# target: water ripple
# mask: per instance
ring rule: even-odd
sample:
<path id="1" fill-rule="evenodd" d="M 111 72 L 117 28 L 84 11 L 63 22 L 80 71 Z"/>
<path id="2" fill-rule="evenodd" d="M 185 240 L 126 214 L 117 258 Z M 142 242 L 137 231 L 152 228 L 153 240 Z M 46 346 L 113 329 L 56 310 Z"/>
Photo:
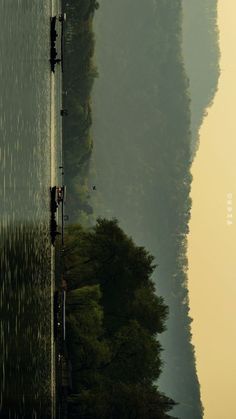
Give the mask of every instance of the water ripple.
<path id="1" fill-rule="evenodd" d="M 49 23 L 51 0 L 0 0 L 0 22 L 1 28 L 0 51 L 0 224 L 0 410 L 1 418 L 50 418 L 51 399 L 50 386 L 51 304 L 50 292 L 51 276 L 51 253 L 48 229 L 50 172 L 50 73 L 48 69 Z"/>

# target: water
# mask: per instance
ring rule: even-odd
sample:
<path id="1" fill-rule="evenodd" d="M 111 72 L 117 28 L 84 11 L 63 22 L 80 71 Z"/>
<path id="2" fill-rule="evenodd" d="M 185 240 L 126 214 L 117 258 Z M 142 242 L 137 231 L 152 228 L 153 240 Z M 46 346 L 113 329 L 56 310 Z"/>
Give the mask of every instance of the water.
<path id="1" fill-rule="evenodd" d="M 0 24 L 1 28 L 0 49 L 0 418 L 50 418 L 55 416 L 55 376 L 54 345 L 52 331 L 52 297 L 54 289 L 54 251 L 51 247 L 49 232 L 49 186 L 61 182 L 57 168 L 61 157 L 61 138 L 59 108 L 60 104 L 61 82 L 60 70 L 57 70 L 55 76 L 51 74 L 49 66 L 50 16 L 60 10 L 60 0 L 0 0 Z"/>

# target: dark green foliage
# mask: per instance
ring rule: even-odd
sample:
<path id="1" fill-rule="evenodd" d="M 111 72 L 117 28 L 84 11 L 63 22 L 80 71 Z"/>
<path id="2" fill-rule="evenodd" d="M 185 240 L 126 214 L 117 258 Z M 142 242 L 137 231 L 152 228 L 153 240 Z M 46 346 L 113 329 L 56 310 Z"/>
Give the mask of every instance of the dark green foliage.
<path id="1" fill-rule="evenodd" d="M 127 318 L 133 318 L 138 321 L 153 334 L 159 333 L 164 330 L 164 321 L 168 312 L 162 298 L 155 295 L 155 288 L 153 283 L 150 278 L 154 270 L 155 266 L 153 263 L 154 259 L 144 248 L 135 246 L 133 240 L 125 235 L 119 226 L 116 219 L 112 220 L 98 219 L 96 226 L 86 232 L 79 226 L 68 226 L 67 245 L 65 252 L 66 259 L 65 272 L 65 277 L 68 281 L 70 289 L 74 289 L 79 286 L 99 284 L 102 292 L 102 300 L 104 312 L 104 321 L 108 330 L 113 333 L 127 322 Z"/>
<path id="2" fill-rule="evenodd" d="M 165 329 L 164 319 L 166 318 L 168 311 L 167 307 L 164 303 L 163 297 L 158 297 L 154 292 L 155 286 L 152 284 L 140 288 L 136 290 L 134 299 L 132 303 L 131 309 L 131 313 L 133 312 L 135 313 L 135 317 L 141 325 L 149 330 L 150 333 L 162 333 Z"/>
<path id="3" fill-rule="evenodd" d="M 99 6 L 97 1 L 91 0 L 82 0 L 78 1 L 72 0 L 69 5 L 65 5 L 68 18 L 65 27 L 65 42 L 63 83 L 64 89 L 67 93 L 63 100 L 63 104 L 64 108 L 68 109 L 68 115 L 63 121 L 63 135 L 65 139 L 64 150 L 64 162 L 66 166 L 66 182 L 68 186 L 68 194 L 69 198 L 68 205 L 71 220 L 75 221 L 79 218 L 80 222 L 83 214 L 92 214 L 92 207 L 88 205 L 87 201 L 88 189 L 86 183 L 86 177 L 89 167 L 88 163 L 92 152 L 93 144 L 90 134 L 90 129 L 92 122 L 92 118 L 90 102 L 90 96 L 94 81 L 98 74 L 96 67 L 94 66 L 93 59 L 95 40 L 92 28 L 92 21 L 94 12 Z"/>
<path id="4" fill-rule="evenodd" d="M 98 219 L 97 223 L 91 230 L 84 230 L 78 225 L 72 225 L 67 229 L 65 255 L 65 277 L 69 289 L 67 303 L 68 350 L 72 365 L 73 391 L 69 399 L 69 418 L 109 419 L 114 418 L 150 418 L 157 419 L 170 417 L 167 413 L 176 404 L 160 392 L 153 384 L 160 376 L 162 364 L 160 354 L 162 349 L 156 335 L 165 329 L 164 324 L 169 310 L 161 297 L 156 296 L 151 276 L 155 267 L 152 256 L 142 247 L 137 247 L 131 238 L 127 237 L 118 225 L 117 220 Z"/>
<path id="5" fill-rule="evenodd" d="M 126 419 L 142 419 L 147 418 L 153 419 L 172 418 L 166 413 L 172 409 L 174 405 L 173 401 L 160 393 L 156 391 L 158 390 L 153 386 L 149 386 L 146 388 L 138 384 L 132 387 L 127 385 L 119 384 L 121 385 L 117 385 L 113 394 L 114 400 L 114 406 L 112 410 L 112 418 L 117 419 L 123 418 Z"/>
<path id="6" fill-rule="evenodd" d="M 142 327 L 137 321 L 133 320 L 129 321 L 127 317 L 125 325 L 120 327 L 116 333 L 112 335 L 111 343 L 112 347 L 112 352 L 114 355 L 111 363 L 107 365 L 106 374 L 115 381 L 126 383 L 143 383 L 143 385 L 153 384 L 151 383 L 160 376 L 161 368 L 160 353 L 161 349 L 160 345 L 154 336 L 149 333 L 149 331 Z"/>
<path id="7" fill-rule="evenodd" d="M 97 419 L 169 419 L 176 419 L 172 416 L 168 415 L 168 412 L 172 409 L 175 404 L 174 402 L 163 394 L 159 392 L 155 386 L 144 387 L 140 384 L 134 385 L 130 385 L 120 382 L 118 383 L 111 383 L 105 387 L 103 392 L 101 388 L 96 391 L 92 392 L 88 390 L 83 392 L 79 395 L 75 395 L 71 396 L 70 418 Z"/>
<path id="8" fill-rule="evenodd" d="M 70 357 L 73 367 L 72 371 L 73 385 L 73 390 L 79 393 L 84 389 L 88 387 L 92 388 L 96 386 L 100 381 L 99 367 L 110 358 L 109 349 L 106 341 L 101 339 L 103 333 L 102 324 L 103 314 L 102 309 L 99 303 L 101 296 L 98 285 L 91 287 L 85 287 L 69 292 L 67 305 L 68 309 L 67 318 L 68 342 Z"/>

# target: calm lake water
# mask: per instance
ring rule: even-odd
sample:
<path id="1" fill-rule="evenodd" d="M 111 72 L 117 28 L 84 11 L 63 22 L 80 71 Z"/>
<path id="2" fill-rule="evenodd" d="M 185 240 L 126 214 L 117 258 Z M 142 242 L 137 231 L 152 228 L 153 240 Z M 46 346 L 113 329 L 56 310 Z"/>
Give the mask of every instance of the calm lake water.
<path id="1" fill-rule="evenodd" d="M 55 409 L 54 368 L 54 348 L 52 332 L 52 299 L 54 283 L 54 251 L 51 247 L 49 233 L 49 186 L 61 181 L 57 167 L 60 162 L 60 118 L 59 114 L 61 83 L 60 69 L 52 76 L 49 64 L 50 16 L 60 10 L 60 0 L 0 0 L 0 25 L 1 29 L 0 46 L 0 282 L 0 418 L 53 418 Z"/>

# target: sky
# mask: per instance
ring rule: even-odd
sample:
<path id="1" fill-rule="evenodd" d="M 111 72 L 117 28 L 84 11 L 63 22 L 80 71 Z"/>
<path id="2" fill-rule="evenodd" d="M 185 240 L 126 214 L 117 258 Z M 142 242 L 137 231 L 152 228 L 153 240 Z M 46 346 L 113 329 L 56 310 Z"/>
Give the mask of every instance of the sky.
<path id="1" fill-rule="evenodd" d="M 196 353 L 198 375 L 201 387 L 201 396 L 205 411 L 204 419 L 236 419 L 235 391 L 236 387 L 236 46 L 236 26 L 235 22 L 236 10 L 236 0 L 219 0 L 218 13 L 218 25 L 220 33 L 220 41 L 221 57 L 220 61 L 221 73 L 218 89 L 213 104 L 209 110 L 200 131 L 200 146 L 192 167 L 193 181 L 191 195 L 193 201 L 188 241 L 190 314 L 194 319 L 192 325 L 193 341 Z"/>

